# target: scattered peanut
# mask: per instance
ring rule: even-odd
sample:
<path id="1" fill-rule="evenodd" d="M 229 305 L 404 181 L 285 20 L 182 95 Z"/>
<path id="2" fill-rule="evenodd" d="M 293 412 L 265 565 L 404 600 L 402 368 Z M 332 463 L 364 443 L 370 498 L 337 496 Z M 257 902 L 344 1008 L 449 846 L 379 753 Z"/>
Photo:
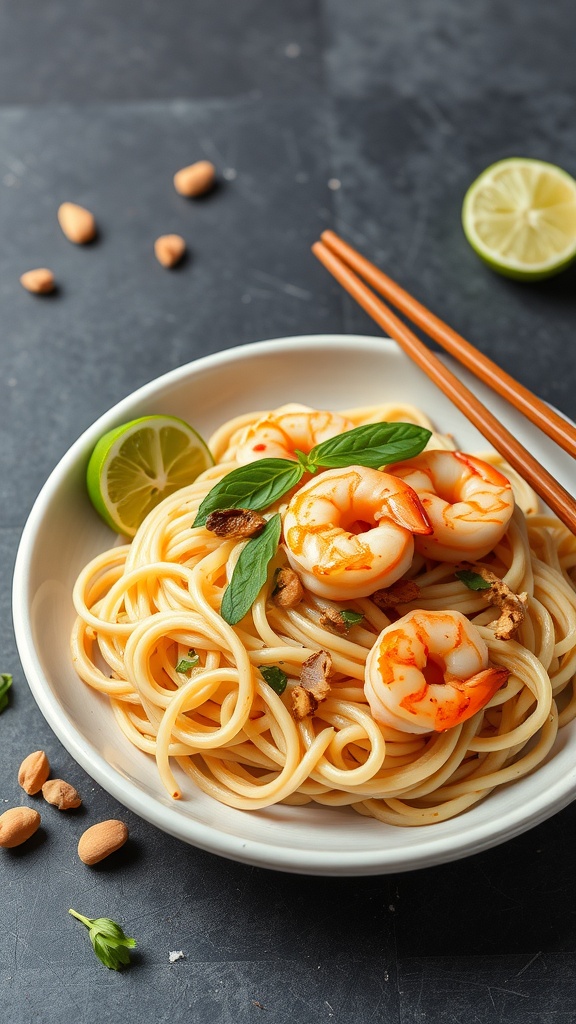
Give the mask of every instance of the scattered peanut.
<path id="1" fill-rule="evenodd" d="M 111 819 L 96 824 L 87 829 L 80 838 L 78 845 L 78 856 L 83 863 L 91 866 L 101 861 L 122 847 L 128 838 L 128 829 L 124 823 L 115 819 Z"/>
<path id="2" fill-rule="evenodd" d="M 165 267 L 171 268 L 181 261 L 186 251 L 186 245 L 185 241 L 180 235 L 174 234 L 160 236 L 154 243 L 154 249 L 155 255 L 160 264 Z"/>
<path id="3" fill-rule="evenodd" d="M 61 228 L 65 236 L 72 242 L 76 244 L 86 244 L 94 239 L 97 231 L 95 219 L 92 213 L 86 209 L 76 204 L 65 202 L 59 206 L 57 217 Z"/>
<path id="4" fill-rule="evenodd" d="M 174 176 L 174 186 L 177 192 L 182 195 L 188 197 L 194 197 L 202 195 L 209 191 L 214 186 L 215 180 L 215 167 L 210 161 L 202 160 L 181 169 Z"/>
<path id="5" fill-rule="evenodd" d="M 39 268 L 28 271 L 21 275 L 20 282 L 27 291 L 38 294 L 47 294 L 54 291 L 55 285 L 54 274 L 47 268 Z"/>
<path id="6" fill-rule="evenodd" d="M 44 751 L 40 750 L 30 753 L 22 762 L 18 774 L 18 782 L 28 795 L 32 795 L 38 793 L 47 780 L 50 773 L 50 765 L 47 757 Z"/>
<path id="7" fill-rule="evenodd" d="M 7 848 L 13 848 L 22 844 L 30 838 L 37 830 L 41 821 L 40 815 L 35 809 L 24 806 L 7 809 L 0 817 L 0 847 Z"/>
<path id="8" fill-rule="evenodd" d="M 55 806 L 60 810 L 74 809 L 80 806 L 82 802 L 81 798 L 76 789 L 70 784 L 60 779 L 53 779 L 44 783 L 42 787 L 42 795 L 47 802 Z"/>

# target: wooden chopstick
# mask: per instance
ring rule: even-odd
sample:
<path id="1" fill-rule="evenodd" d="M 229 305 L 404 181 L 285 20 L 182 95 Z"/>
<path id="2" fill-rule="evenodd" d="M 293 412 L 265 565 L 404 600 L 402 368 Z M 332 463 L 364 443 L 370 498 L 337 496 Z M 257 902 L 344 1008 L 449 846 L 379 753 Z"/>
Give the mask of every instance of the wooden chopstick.
<path id="1" fill-rule="evenodd" d="M 499 367 L 441 319 L 429 310 L 377 267 L 332 231 L 324 231 L 321 236 L 322 242 L 370 285 L 448 352 L 515 407 L 572 456 L 576 456 L 576 427 L 550 408 L 539 398 Z"/>
<path id="2" fill-rule="evenodd" d="M 533 488 L 571 532 L 576 533 L 576 501 L 475 396 L 407 326 L 372 291 L 331 249 L 319 241 L 312 246 L 312 250 L 318 259 L 360 305 L 401 347 L 466 417 L 509 463 Z"/>

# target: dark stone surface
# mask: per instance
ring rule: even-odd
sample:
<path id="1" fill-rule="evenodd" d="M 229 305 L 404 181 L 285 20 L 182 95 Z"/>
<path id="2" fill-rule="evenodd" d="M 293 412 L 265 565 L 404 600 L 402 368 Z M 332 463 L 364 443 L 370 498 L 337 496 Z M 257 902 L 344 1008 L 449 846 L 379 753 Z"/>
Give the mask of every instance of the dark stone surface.
<path id="1" fill-rule="evenodd" d="M 6 806 L 26 801 L 14 775 L 28 751 L 45 747 L 56 772 L 78 785 L 86 808 L 66 816 L 45 806 L 41 833 L 21 851 L 0 851 L 0 1016 L 13 1024 L 106 1020 L 235 1024 L 264 1021 L 497 1022 L 570 1024 L 574 1020 L 576 913 L 573 873 L 576 812 L 572 807 L 527 834 L 472 859 L 416 873 L 358 879 L 293 877 L 228 862 L 184 845 L 127 812 L 85 775 L 52 734 L 34 703 L 19 664 L 10 622 L 10 581 L 20 532 L 37 491 L 68 445 L 104 410 L 142 383 L 198 355 L 266 337 L 343 330 L 376 333 L 308 253 L 322 227 L 333 225 L 473 341 L 566 413 L 576 416 L 574 351 L 575 271 L 539 287 L 524 287 L 494 276 L 478 262 L 461 235 L 459 207 L 468 184 L 487 163 L 513 153 L 544 157 L 576 173 L 574 36 L 576 14 L 573 3 L 419 0 L 383 4 L 376 0 L 326 0 L 140 3 L 82 0 L 75 4 L 0 1 L 0 295 L 2 311 L 0 457 L 0 669 L 15 675 L 11 704 L 0 720 L 0 798 Z M 132 968 L 120 976 L 98 964 L 81 925 L 67 916 L 68 907 L 115 916 L 139 942 Z M 130 825 L 131 841 L 115 858 L 92 871 L 79 864 L 74 847 L 85 822 L 118 815 Z M 215 160 L 222 185 L 209 201 L 190 203 L 175 194 L 170 178 L 181 165 L 203 157 Z M 68 244 L 55 222 L 57 204 L 66 198 L 89 206 L 99 218 L 100 238 L 86 250 Z M 186 236 L 191 256 L 177 272 L 166 273 L 152 257 L 153 239 L 172 230 Z M 50 265 L 61 283 L 57 296 L 39 299 L 24 293 L 17 280 L 24 269 Z M 185 957 L 170 965 L 168 951 L 183 949 Z"/>
<path id="2" fill-rule="evenodd" d="M 233 3 L 215 3 L 211 0 L 165 0 L 160 4 L 155 0 L 78 0 L 73 5 L 63 0 L 43 5 L 27 0 L 14 5 L 4 0 L 0 9 L 0 95 L 5 103 L 85 102 L 115 100 L 233 97 L 258 89 L 280 94 L 306 90 L 321 81 L 323 72 L 320 56 L 321 9 L 316 0 L 237 0 Z"/>
<path id="3" fill-rule="evenodd" d="M 3 371 L 0 389 L 5 415 L 0 426 L 0 459 L 9 458 L 0 505 L 5 524 L 19 524 L 49 471 L 79 433 L 110 406 L 148 380 L 197 356 L 263 338 L 334 331 L 340 327 L 341 295 L 310 252 L 310 245 L 333 218 L 326 101 L 315 91 L 312 97 L 250 97 L 210 101 L 0 109 L 0 189 L 5 243 L 0 252 L 0 297 L 3 313 Z M 178 168 L 201 158 L 212 158 L 220 172 L 216 194 L 198 202 L 176 194 L 171 179 Z M 63 236 L 55 217 L 59 203 L 68 199 L 92 209 L 99 223 L 99 239 L 86 248 L 73 245 Z M 154 238 L 171 231 L 184 235 L 190 251 L 186 262 L 170 273 L 153 257 Z M 17 283 L 21 272 L 48 264 L 59 282 L 59 293 L 48 297 L 31 296 Z M 30 446 L 27 460 L 20 459 L 23 441 L 36 435 L 41 422 L 42 444 Z"/>

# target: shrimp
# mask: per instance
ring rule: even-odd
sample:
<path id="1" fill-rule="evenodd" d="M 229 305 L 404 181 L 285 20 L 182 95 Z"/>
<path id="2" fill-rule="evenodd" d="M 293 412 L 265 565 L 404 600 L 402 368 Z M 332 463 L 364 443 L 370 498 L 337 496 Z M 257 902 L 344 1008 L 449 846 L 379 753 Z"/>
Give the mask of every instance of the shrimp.
<path id="1" fill-rule="evenodd" d="M 497 469 L 476 457 L 456 451 L 429 450 L 408 461 L 387 467 L 389 471 L 409 484 L 417 493 L 433 528 L 431 535 L 416 539 L 416 550 L 425 557 L 455 563 L 465 559 L 476 560 L 485 556 L 500 541 L 506 530 L 514 509 L 514 496 L 510 483 Z"/>
<path id="2" fill-rule="evenodd" d="M 297 461 L 296 449 L 308 454 L 314 446 L 353 428 L 355 423 L 345 417 L 328 411 L 317 411 L 305 406 L 287 405 L 267 414 L 246 429 L 241 439 L 235 454 L 236 460 L 243 465 L 264 458 L 281 458 Z"/>
<path id="3" fill-rule="evenodd" d="M 360 466 L 351 466 L 344 469 L 327 470 L 301 487 L 291 499 L 283 517 L 285 546 L 290 565 L 298 572 L 305 587 L 318 596 L 338 600 L 369 596 L 378 588 L 389 586 L 403 575 L 411 564 L 414 548 L 412 533 L 430 532 L 430 526 L 414 490 L 400 479 L 380 471 Z"/>
<path id="4" fill-rule="evenodd" d="M 414 610 L 384 629 L 369 652 L 366 664 L 364 691 L 373 716 L 377 722 L 404 732 L 420 734 L 433 731 L 440 732 L 463 723 L 483 707 L 507 680 L 510 670 L 489 666 L 488 649 L 477 628 L 460 612 Z"/>

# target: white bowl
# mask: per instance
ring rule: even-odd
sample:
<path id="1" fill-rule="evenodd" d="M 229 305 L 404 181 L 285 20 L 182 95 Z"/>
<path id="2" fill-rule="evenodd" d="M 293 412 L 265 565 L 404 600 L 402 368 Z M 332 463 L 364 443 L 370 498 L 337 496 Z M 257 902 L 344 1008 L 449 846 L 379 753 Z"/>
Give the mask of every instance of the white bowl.
<path id="1" fill-rule="evenodd" d="M 425 409 L 442 432 L 453 432 L 460 448 L 471 451 L 486 450 L 488 444 L 396 346 L 386 339 L 351 336 L 311 336 L 261 342 L 210 356 L 175 370 L 146 385 L 116 405 L 83 434 L 58 464 L 40 493 L 23 532 L 15 567 L 13 609 L 17 642 L 25 674 L 40 709 L 59 739 L 82 767 L 117 800 L 159 828 L 191 844 L 235 860 L 286 871 L 330 875 L 376 874 L 428 866 L 460 858 L 496 845 L 532 827 L 568 804 L 576 793 L 576 723 L 562 730 L 550 759 L 533 774 L 499 790 L 457 818 L 431 826 L 401 829 L 366 818 L 349 809 L 279 806 L 249 813 L 224 806 L 195 789 L 187 776 L 182 779 L 184 798 L 176 803 L 168 797 L 158 779 L 154 761 L 133 747 L 116 728 L 107 700 L 81 683 L 72 668 L 68 640 L 74 616 L 71 593 L 76 574 L 89 559 L 112 544 L 114 537 L 90 506 L 84 483 L 85 465 L 96 440 L 111 427 L 144 414 L 167 413 L 183 417 L 207 437 L 222 421 L 243 412 L 295 401 L 321 408 L 339 409 L 384 401 L 405 401 Z M 572 484 L 572 460 L 476 381 L 473 389 L 567 488 Z"/>

